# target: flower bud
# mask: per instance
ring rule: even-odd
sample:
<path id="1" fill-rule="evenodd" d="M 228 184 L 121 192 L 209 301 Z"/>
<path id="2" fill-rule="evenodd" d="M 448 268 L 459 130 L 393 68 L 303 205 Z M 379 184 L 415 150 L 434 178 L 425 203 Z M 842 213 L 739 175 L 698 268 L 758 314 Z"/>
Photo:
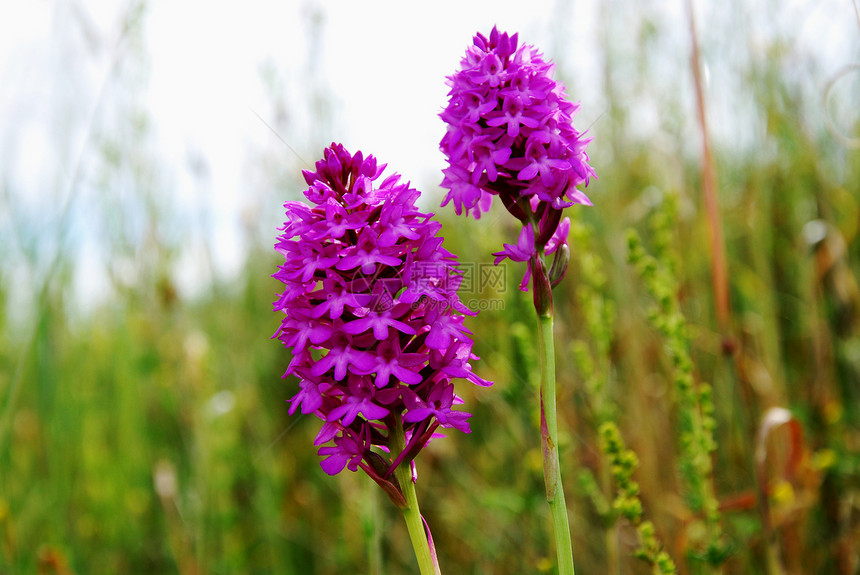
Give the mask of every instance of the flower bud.
<path id="1" fill-rule="evenodd" d="M 555 253 L 553 262 L 549 272 L 549 279 L 551 287 L 557 286 L 565 276 L 570 257 L 570 251 L 567 244 L 561 244 Z"/>
<path id="2" fill-rule="evenodd" d="M 536 311 L 539 317 L 548 317 L 552 316 L 553 307 L 551 286 L 543 260 L 539 257 L 535 257 L 532 261 L 532 277 L 534 285 L 534 289 L 533 298 Z"/>

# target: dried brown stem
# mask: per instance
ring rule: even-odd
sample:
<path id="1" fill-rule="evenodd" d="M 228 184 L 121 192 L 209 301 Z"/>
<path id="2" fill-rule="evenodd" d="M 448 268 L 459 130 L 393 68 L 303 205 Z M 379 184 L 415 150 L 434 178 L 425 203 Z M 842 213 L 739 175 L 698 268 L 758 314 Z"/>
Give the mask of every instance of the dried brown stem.
<path id="1" fill-rule="evenodd" d="M 729 333 L 730 319 L 730 307 L 726 256 L 717 196 L 716 174 L 710 144 L 698 45 L 698 39 L 692 0 L 687 0 L 687 4 L 692 47 L 691 54 L 691 67 L 693 74 L 696 98 L 697 115 L 701 130 L 702 148 L 702 185 L 707 218 L 709 225 L 712 256 L 712 277 L 715 311 L 719 328 L 723 338 L 724 351 L 730 355 L 734 347 Z"/>

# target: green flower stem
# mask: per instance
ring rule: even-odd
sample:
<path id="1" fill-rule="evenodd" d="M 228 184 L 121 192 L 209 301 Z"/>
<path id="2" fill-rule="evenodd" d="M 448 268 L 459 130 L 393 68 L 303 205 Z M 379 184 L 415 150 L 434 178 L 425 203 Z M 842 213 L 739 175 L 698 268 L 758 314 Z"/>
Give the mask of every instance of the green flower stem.
<path id="1" fill-rule="evenodd" d="M 406 501 L 406 507 L 401 509 L 403 514 L 419 566 L 421 575 L 441 575 L 438 566 L 433 560 L 418 503 L 409 463 L 405 461 L 398 465 L 394 471 Z M 394 427 L 390 431 L 390 451 L 392 455 L 401 453 L 405 448 L 405 437 L 400 416 L 396 415 Z"/>
<path id="2" fill-rule="evenodd" d="M 552 313 L 550 307 L 550 311 L 538 315 L 539 328 L 538 333 L 538 342 L 541 370 L 541 411 L 542 417 L 541 428 L 545 478 L 547 498 L 551 510 L 558 561 L 559 575 L 574 575 L 574 567 L 570 529 L 558 457 L 558 433 L 557 428 L 555 362 Z"/>

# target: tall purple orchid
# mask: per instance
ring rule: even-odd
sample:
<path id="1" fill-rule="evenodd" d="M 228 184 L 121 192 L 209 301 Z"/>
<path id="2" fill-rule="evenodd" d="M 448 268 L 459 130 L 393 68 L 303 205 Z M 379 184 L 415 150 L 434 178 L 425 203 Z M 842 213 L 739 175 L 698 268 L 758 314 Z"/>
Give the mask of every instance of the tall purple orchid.
<path id="1" fill-rule="evenodd" d="M 526 271 L 520 287 L 525 292 L 532 282 L 534 303 L 538 318 L 538 344 L 541 360 L 541 432 L 547 500 L 551 508 L 560 575 L 574 575 L 570 530 L 558 461 L 558 442 L 552 313 L 552 288 L 564 278 L 569 257 L 567 241 L 570 223 L 562 211 L 575 204 L 592 205 L 588 197 L 576 187 L 587 184 L 594 175 L 585 150 L 589 140 L 573 127 L 572 118 L 579 106 L 568 101 L 563 85 L 553 79 L 553 64 L 544 60 L 540 51 L 528 44 L 518 45 L 517 33 L 511 36 L 494 28 L 488 37 L 478 33 L 461 61 L 460 69 L 448 79 L 450 101 L 440 116 L 448 128 L 439 145 L 449 162 L 441 185 L 449 191 L 441 205 L 452 203 L 457 214 L 466 213 L 478 218 L 489 210 L 494 196 L 498 196 L 509 213 L 523 225 L 516 242 L 493 254 L 497 265 L 506 259 L 526 263 Z M 554 256 L 550 266 L 545 263 L 546 256 Z"/>
<path id="2" fill-rule="evenodd" d="M 331 144 L 313 171 L 302 172 L 309 187 L 304 193 L 312 205 L 294 201 L 285 203 L 286 220 L 275 247 L 286 259 L 273 276 L 285 285 L 273 308 L 285 314 L 275 335 L 293 354 L 286 374 L 299 378 L 299 391 L 291 400 L 290 413 L 314 414 L 324 422 L 316 439 L 324 471 L 332 476 L 346 469 L 368 473 L 404 511 L 414 542 L 424 536 L 414 492 L 414 457 L 436 434 L 438 426 L 469 433 L 468 413 L 453 409 L 463 401 L 455 394 L 452 380 L 460 378 L 482 386 L 491 385 L 471 371 L 472 341 L 463 323 L 465 315 L 476 315 L 460 302 L 457 292 L 461 279 L 455 256 L 442 247 L 441 225 L 415 208 L 419 192 L 393 174 L 379 181 L 385 168 L 372 156 L 352 155 L 339 144 Z"/>
<path id="3" fill-rule="evenodd" d="M 495 253 L 497 264 L 506 258 L 527 263 L 527 270 L 520 288 L 525 291 L 534 279 L 536 303 L 545 308 L 551 300 L 550 287 L 561 280 L 566 270 L 568 220 L 562 220 L 562 210 L 575 204 L 591 205 L 589 198 L 575 186 L 586 185 L 594 175 L 585 150 L 589 140 L 573 127 L 572 118 L 579 106 L 567 100 L 563 85 L 553 79 L 554 64 L 546 61 L 536 47 L 526 44 L 518 46 L 517 34 L 511 36 L 494 28 L 488 38 L 478 33 L 461 62 L 461 68 L 447 80 L 450 87 L 448 105 L 440 115 L 448 127 L 440 145 L 449 165 L 444 171 L 443 187 L 449 190 L 442 205 L 452 202 L 457 214 L 466 213 L 478 218 L 490 208 L 493 196 L 498 196 L 507 210 L 524 225 L 518 241 Z M 542 260 L 549 255 L 555 256 L 553 275 Z"/>

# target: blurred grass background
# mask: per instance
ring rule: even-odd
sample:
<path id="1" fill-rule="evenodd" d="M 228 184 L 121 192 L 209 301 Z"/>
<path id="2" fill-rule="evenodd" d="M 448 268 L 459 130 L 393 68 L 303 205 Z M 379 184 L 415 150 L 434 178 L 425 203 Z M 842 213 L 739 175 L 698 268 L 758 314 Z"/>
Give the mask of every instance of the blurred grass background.
<path id="1" fill-rule="evenodd" d="M 732 128 L 711 126 L 712 157 L 726 251 L 731 307 L 726 328 L 720 329 L 714 302 L 710 230 L 703 199 L 701 133 L 692 96 L 693 76 L 686 51 L 666 79 L 660 43 L 687 20 L 655 20 L 653 8 L 638 4 L 619 19 L 607 5 L 600 8 L 603 113 L 592 126 L 591 156 L 600 178 L 587 190 L 596 206 L 575 210 L 571 268 L 555 295 L 562 458 L 578 573 L 647 573 L 649 567 L 631 555 L 638 544 L 631 524 L 608 515 L 587 480 L 589 470 L 606 502 L 616 493 L 596 429 L 609 416 L 640 460 L 636 478 L 646 517 L 683 573 L 713 572 L 697 554 L 702 520 L 679 473 L 678 408 L 666 338 L 648 322 L 652 299 L 627 257 L 626 230 L 638 229 L 646 250 L 674 264 L 675 297 L 686 320 L 695 380 L 713 385 L 716 424 L 713 485 L 721 513 L 726 573 L 766 573 L 768 549 L 776 549 L 787 573 L 859 573 L 860 566 L 860 291 L 858 287 L 860 204 L 860 85 L 856 69 L 835 76 L 806 55 L 790 30 L 760 43 L 739 2 L 728 18 L 701 26 L 700 47 L 705 55 L 726 51 L 712 72 L 708 101 L 736 107 L 749 124 L 738 140 L 719 136 Z M 240 272 L 227 278 L 213 272 L 205 288 L 189 296 L 177 286 L 188 237 L 151 138 L 151 117 L 134 97 L 109 109 L 112 120 L 86 141 L 90 159 L 82 167 L 69 152 L 70 179 L 58 177 L 54 220 L 29 208 L 23 191 L 3 179 L 0 287 L 0 573 L 223 573 L 322 574 L 370 572 L 366 524 L 377 508 L 384 573 L 413 573 L 414 559 L 400 515 L 364 476 L 346 472 L 332 479 L 321 471 L 312 441 L 320 423 L 313 417 L 288 417 L 286 400 L 296 392 L 296 381 L 281 379 L 289 354 L 268 338 L 280 320 L 270 309 L 276 292 L 274 240 L 282 202 L 299 196 L 301 164 L 282 150 L 262 153 L 256 169 L 279 213 L 243 215 L 244 258 Z M 471 435 L 453 434 L 422 452 L 417 493 L 446 573 L 551 573 L 554 568 L 538 441 L 537 377 L 530 296 L 515 290 L 523 270 L 507 266 L 507 289 L 486 285 L 462 296 L 489 308 L 468 323 L 475 336 L 478 374 L 497 383 L 490 389 L 458 388 L 473 415 Z M 109 290 L 83 309 L 70 287 L 82 272 L 74 252 L 76 187 L 94 190 Z M 464 262 L 483 263 L 517 232 L 495 211 L 479 222 L 457 218 L 439 209 L 447 245 Z M 145 4 L 134 4 L 124 23 L 132 60 L 145 63 Z M 575 54 L 563 31 L 572 5 L 559 2 L 558 46 L 544 50 L 561 65 Z M 788 408 L 793 419 L 761 439 L 762 418 L 774 407 Z M 332 103 L 315 87 L 305 103 L 325 127 Z M 132 94 L 145 83 L 144 66 L 120 72 L 116 85 Z M 293 104 L 278 90 L 277 73 L 267 69 L 274 117 Z M 329 137 L 323 130 L 297 145 L 303 157 L 316 158 Z M 764 472 L 772 526 L 766 525 L 756 474 Z M 213 247 L 204 242 L 195 254 L 213 267 Z M 854 18 L 850 5 L 832 5 L 834 18 Z M 306 26 L 324 27 L 323 11 L 310 11 Z M 207 185 L 204 165 L 190 185 Z M 738 58 L 737 44 L 755 47 Z M 578 78 L 564 78 L 575 95 Z M 27 302 L 13 295 L 23 283 Z M 272 127 L 289 134 L 286 119 Z M 842 64 L 857 64 L 856 50 Z"/>

